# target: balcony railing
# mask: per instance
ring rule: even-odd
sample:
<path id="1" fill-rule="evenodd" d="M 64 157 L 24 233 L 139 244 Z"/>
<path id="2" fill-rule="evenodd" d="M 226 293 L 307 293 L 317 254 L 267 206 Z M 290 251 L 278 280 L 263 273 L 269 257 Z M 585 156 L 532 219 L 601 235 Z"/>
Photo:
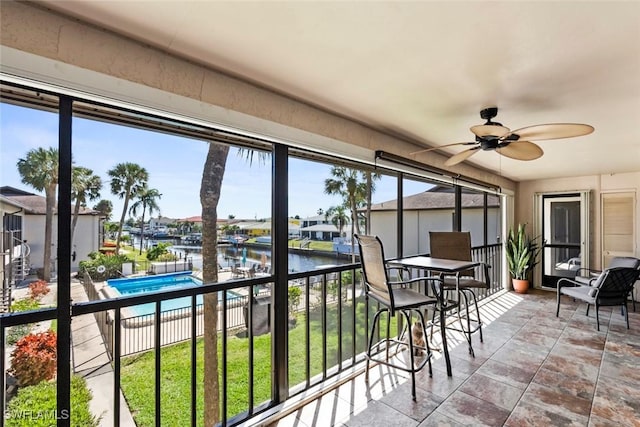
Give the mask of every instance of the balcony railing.
<path id="1" fill-rule="evenodd" d="M 72 319 L 85 314 L 93 314 L 110 358 L 114 381 L 111 406 L 114 414 L 114 425 L 120 425 L 120 391 L 122 386 L 126 397 L 127 389 L 123 385 L 123 378 L 137 360 L 130 355 L 151 352 L 155 360 L 155 368 L 145 381 L 154 385 L 150 395 L 154 402 L 156 425 L 172 423 L 163 410 L 163 388 L 173 387 L 163 375 L 163 364 L 172 345 L 184 346 L 183 365 L 187 367 L 191 385 L 184 390 L 186 422 L 181 420 L 178 424 L 200 425 L 202 416 L 197 411 L 197 400 L 202 398 L 202 363 L 195 363 L 201 351 L 200 341 L 206 327 L 200 296 L 218 291 L 218 324 L 221 424 L 234 426 L 280 403 L 271 398 L 271 351 L 262 351 L 278 340 L 272 334 L 276 329 L 272 323 L 270 306 L 273 275 L 246 280 L 233 280 L 196 287 L 102 300 L 89 280 L 83 283 L 89 302 L 75 302 L 71 307 Z M 329 379 L 354 368 L 363 358 L 369 326 L 376 309 L 375 302 L 364 297 L 359 263 L 288 275 L 289 296 L 288 359 L 285 363 L 288 371 L 289 397 L 296 396 Z M 501 289 L 501 244 L 473 248 L 473 258 L 491 264 L 491 286 L 486 295 Z M 55 319 L 57 308 L 48 308 L 30 312 L 16 313 L 0 316 L 0 338 L 5 342 L 6 328 L 17 325 Z M 187 307 L 171 310 L 162 310 L 162 302 L 176 298 L 188 298 Z M 154 308 L 152 314 L 130 315 L 132 307 L 151 303 Z M 3 346 L 1 357 L 4 387 L 6 383 L 7 346 Z M 246 368 L 241 381 L 236 375 Z M 236 297 L 226 298 L 232 291 Z"/>

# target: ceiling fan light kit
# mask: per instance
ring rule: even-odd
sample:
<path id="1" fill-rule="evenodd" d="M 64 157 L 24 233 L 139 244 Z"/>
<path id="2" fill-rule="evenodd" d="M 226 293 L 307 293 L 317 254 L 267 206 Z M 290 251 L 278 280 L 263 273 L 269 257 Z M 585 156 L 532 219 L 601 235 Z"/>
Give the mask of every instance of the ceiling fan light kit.
<path id="1" fill-rule="evenodd" d="M 556 123 L 535 125 L 521 128 L 513 131 L 499 123 L 491 120 L 498 114 L 498 107 L 490 107 L 480 111 L 480 117 L 487 121 L 482 125 L 471 126 L 470 130 L 475 136 L 475 141 L 450 144 L 418 151 L 410 154 L 415 154 L 434 150 L 449 146 L 466 145 L 472 145 L 472 147 L 454 155 L 445 162 L 445 166 L 453 166 L 467 159 L 480 150 L 497 152 L 503 156 L 518 160 L 533 160 L 542 156 L 544 152 L 539 146 L 531 141 L 549 140 L 575 137 L 587 135 L 593 132 L 594 128 L 588 124 L 568 123 Z"/>

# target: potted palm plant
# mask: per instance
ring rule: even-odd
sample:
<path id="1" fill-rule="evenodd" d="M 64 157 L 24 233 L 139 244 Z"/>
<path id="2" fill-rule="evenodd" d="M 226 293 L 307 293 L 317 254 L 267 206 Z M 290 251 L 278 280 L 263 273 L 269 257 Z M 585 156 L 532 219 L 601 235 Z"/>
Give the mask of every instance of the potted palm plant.
<path id="1" fill-rule="evenodd" d="M 513 289 L 518 293 L 526 293 L 529 287 L 529 281 L 534 267 L 537 263 L 537 259 L 541 248 L 538 244 L 537 237 L 531 238 L 526 232 L 526 224 L 519 224 L 515 232 L 513 228 L 509 230 L 506 246 L 506 255 L 508 263 L 508 268 L 512 278 Z"/>

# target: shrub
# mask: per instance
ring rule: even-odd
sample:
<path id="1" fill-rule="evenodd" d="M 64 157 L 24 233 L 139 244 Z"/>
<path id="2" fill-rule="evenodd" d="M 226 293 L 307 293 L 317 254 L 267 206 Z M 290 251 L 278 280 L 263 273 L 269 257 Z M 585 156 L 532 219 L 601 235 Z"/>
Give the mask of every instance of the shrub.
<path id="1" fill-rule="evenodd" d="M 21 324 L 8 328 L 6 338 L 8 345 L 14 345 L 31 331 L 32 324 Z M 25 298 L 12 302 L 11 307 L 11 312 L 20 312 L 34 310 L 38 309 L 41 306 L 37 299 L 30 298 Z"/>
<path id="2" fill-rule="evenodd" d="M 38 280 L 29 284 L 29 292 L 32 299 L 37 300 L 41 299 L 43 296 L 47 295 L 50 291 L 49 285 L 46 281 L 42 280 Z"/>
<path id="3" fill-rule="evenodd" d="M 171 245 L 167 243 L 159 243 L 151 249 L 147 251 L 147 259 L 151 261 L 155 260 L 168 261 L 172 261 L 178 258 L 168 252 L 168 247 Z"/>
<path id="4" fill-rule="evenodd" d="M 288 299 L 289 313 L 292 314 L 297 310 L 300 302 L 302 292 L 300 288 L 292 286 L 288 288 Z"/>
<path id="5" fill-rule="evenodd" d="M 30 298 L 25 298 L 12 302 L 11 307 L 11 312 L 20 312 L 34 310 L 38 309 L 41 306 L 38 300 Z"/>
<path id="6" fill-rule="evenodd" d="M 13 345 L 28 334 L 30 333 L 31 329 L 31 324 L 23 324 L 19 325 L 13 326 L 8 329 L 6 337 L 7 344 Z"/>
<path id="7" fill-rule="evenodd" d="M 40 333 L 27 335 L 18 341 L 14 350 L 11 354 L 11 366 L 10 373 L 15 376 L 19 386 L 26 386 L 36 384 L 44 380 L 48 380 L 53 378 L 56 371 L 56 340 L 57 336 L 55 332 L 49 331 Z"/>
<path id="8" fill-rule="evenodd" d="M 107 255 L 97 252 L 93 252 L 89 254 L 90 260 L 81 261 L 79 264 L 80 270 L 88 272 L 91 277 L 94 281 L 104 281 L 108 279 L 120 277 L 120 273 L 122 270 L 122 264 L 130 261 L 126 255 L 119 255 L 111 254 Z"/>
<path id="9" fill-rule="evenodd" d="M 42 382 L 36 385 L 22 388 L 18 391 L 17 396 L 10 401 L 5 414 L 7 427 L 35 427 L 55 425 L 56 416 L 61 418 L 70 415 L 56 412 L 56 382 Z M 91 392 L 87 389 L 86 382 L 83 378 L 74 375 L 71 379 L 71 404 L 70 423 L 72 427 L 96 427 L 100 421 L 90 412 L 89 403 L 92 397 Z"/>

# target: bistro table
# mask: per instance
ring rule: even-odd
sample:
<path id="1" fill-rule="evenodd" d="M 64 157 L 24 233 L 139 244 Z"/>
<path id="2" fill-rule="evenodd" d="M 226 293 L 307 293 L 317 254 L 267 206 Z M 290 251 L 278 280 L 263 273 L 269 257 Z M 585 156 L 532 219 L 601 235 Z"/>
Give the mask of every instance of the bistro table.
<path id="1" fill-rule="evenodd" d="M 394 265 L 398 265 L 406 267 L 427 270 L 441 273 L 456 274 L 456 295 L 459 304 L 458 290 L 459 276 L 460 272 L 474 268 L 482 263 L 474 261 L 465 261 L 446 259 L 435 258 L 424 256 L 411 256 L 413 257 L 402 258 L 390 261 L 389 264 Z M 445 360 L 448 376 L 452 376 L 450 357 L 448 351 L 448 347 L 446 338 L 445 315 L 443 307 L 444 301 L 444 293 L 442 290 L 439 295 L 441 307 L 439 313 L 443 352 Z"/>

